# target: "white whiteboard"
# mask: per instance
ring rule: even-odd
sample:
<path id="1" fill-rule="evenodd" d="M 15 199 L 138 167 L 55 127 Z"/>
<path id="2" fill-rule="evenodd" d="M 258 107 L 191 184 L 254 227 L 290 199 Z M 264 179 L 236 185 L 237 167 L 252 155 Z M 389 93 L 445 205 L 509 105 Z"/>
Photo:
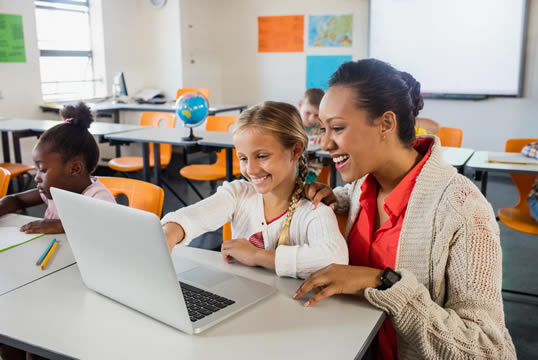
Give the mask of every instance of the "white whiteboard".
<path id="1" fill-rule="evenodd" d="M 369 43 L 369 56 L 388 62 L 400 70 L 410 72 L 421 84 L 423 94 L 444 95 L 457 94 L 484 95 L 520 96 L 526 35 L 526 0 L 370 0 Z"/>

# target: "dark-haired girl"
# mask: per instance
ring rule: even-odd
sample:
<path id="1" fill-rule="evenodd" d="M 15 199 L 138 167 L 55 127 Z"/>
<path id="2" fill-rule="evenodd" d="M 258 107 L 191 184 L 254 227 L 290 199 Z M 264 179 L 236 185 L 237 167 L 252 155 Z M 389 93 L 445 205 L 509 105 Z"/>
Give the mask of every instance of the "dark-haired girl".
<path id="1" fill-rule="evenodd" d="M 304 305 L 310 306 L 329 296 L 339 293 L 357 294 L 389 315 L 380 332 L 375 346 L 378 359 L 467 359 L 516 358 L 514 347 L 505 325 L 501 291 L 502 259 L 498 227 L 492 208 L 473 183 L 444 161 L 439 140 L 433 136 L 415 137 L 415 118 L 423 106 L 420 84 L 410 75 L 374 58 L 344 64 L 331 76 L 329 89 L 321 103 L 319 115 L 323 132 L 321 144 L 331 155 L 343 179 L 351 184 L 333 190 L 321 184 L 311 184 L 305 194 L 316 204 L 322 200 L 334 206 L 337 213 L 348 214 L 346 234 L 351 265 L 331 265 L 312 274 L 297 290 L 296 299 L 313 289 L 317 294 Z"/>
<path id="2" fill-rule="evenodd" d="M 50 187 L 55 187 L 92 197 L 114 202 L 114 198 L 108 189 L 90 174 L 96 169 L 99 158 L 99 149 L 95 140 L 88 130 L 93 118 L 90 110 L 84 103 L 80 103 L 76 106 L 67 106 L 60 112 L 65 122 L 51 128 L 43 133 L 33 150 L 32 156 L 37 172 L 35 178 L 37 188 L 20 193 L 6 196 L 0 200 L 0 216 L 15 211 L 44 203 L 48 206 L 43 220 L 31 222 L 22 226 L 20 230 L 29 233 L 63 233 L 64 231 L 50 192 Z"/>

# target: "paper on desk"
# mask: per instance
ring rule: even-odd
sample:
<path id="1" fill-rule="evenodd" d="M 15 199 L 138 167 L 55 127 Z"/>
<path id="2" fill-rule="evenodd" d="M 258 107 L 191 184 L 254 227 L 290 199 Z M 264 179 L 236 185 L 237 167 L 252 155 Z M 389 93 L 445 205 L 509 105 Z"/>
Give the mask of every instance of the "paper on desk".
<path id="1" fill-rule="evenodd" d="M 45 234 L 28 234 L 21 232 L 19 227 L 15 226 L 2 226 L 0 229 L 0 252 L 7 250 L 11 248 L 22 244 L 40 237 Z"/>
<path id="2" fill-rule="evenodd" d="M 519 153 L 488 153 L 488 162 L 495 163 L 519 164 L 528 165 L 538 165 L 538 159 L 529 158 Z"/>

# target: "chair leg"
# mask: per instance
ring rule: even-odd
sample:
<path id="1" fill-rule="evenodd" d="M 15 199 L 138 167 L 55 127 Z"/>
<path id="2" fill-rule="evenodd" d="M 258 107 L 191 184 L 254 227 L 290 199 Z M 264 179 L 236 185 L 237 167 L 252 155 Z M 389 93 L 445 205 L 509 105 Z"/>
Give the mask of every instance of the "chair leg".
<path id="1" fill-rule="evenodd" d="M 172 192 L 172 193 L 184 206 L 188 206 L 188 205 L 175 191 L 168 183 L 161 179 L 162 184 L 167 187 L 170 192 Z"/>
<path id="2" fill-rule="evenodd" d="M 190 180 L 186 178 L 183 179 L 187 182 L 187 183 L 194 191 L 199 197 L 199 198 L 203 200 L 204 198 L 198 190 Z"/>

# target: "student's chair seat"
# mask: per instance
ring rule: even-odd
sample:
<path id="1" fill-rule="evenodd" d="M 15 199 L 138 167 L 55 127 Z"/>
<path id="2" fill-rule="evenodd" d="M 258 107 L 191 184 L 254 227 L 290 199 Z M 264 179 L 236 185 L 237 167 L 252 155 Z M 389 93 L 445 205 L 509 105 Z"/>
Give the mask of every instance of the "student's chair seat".
<path id="1" fill-rule="evenodd" d="M 10 171 L 3 167 L 0 167 L 0 198 L 4 197 L 7 193 L 8 188 L 11 177 Z"/>
<path id="2" fill-rule="evenodd" d="M 174 128 L 176 123 L 176 118 L 173 113 L 155 112 L 144 112 L 141 116 L 139 124 L 142 126 L 158 127 L 162 125 L 167 128 Z M 108 162 L 108 166 L 114 170 L 120 172 L 130 172 L 141 171 L 143 168 L 143 157 L 120 157 L 112 159 Z M 160 153 L 161 167 L 164 168 L 169 164 L 172 154 L 172 145 L 168 144 L 160 144 Z M 153 144 L 149 143 L 149 161 L 150 167 L 154 167 Z"/>
<path id="3" fill-rule="evenodd" d="M 538 222 L 533 218 L 530 215 L 528 200 L 528 195 L 537 176 L 533 174 L 527 174 L 509 173 L 518 191 L 519 196 L 518 203 L 514 206 L 510 208 L 502 208 L 498 210 L 498 218 L 502 223 L 511 228 L 518 231 L 535 235 L 538 235 Z M 506 143 L 505 148 L 505 152 L 520 152 L 524 146 L 530 143 L 538 141 L 538 139 L 528 138 L 530 139 L 509 139 Z"/>
<path id="4" fill-rule="evenodd" d="M 201 199 L 204 198 L 190 180 L 203 181 L 213 181 L 224 180 L 226 177 L 226 157 L 225 150 L 221 150 L 217 152 L 217 159 L 215 163 L 211 164 L 194 164 L 183 167 L 180 171 L 180 175 L 184 177 L 187 182 Z M 234 124 L 237 120 L 237 116 L 209 116 L 206 123 L 206 130 L 210 131 L 227 132 L 232 124 Z M 237 157 L 235 149 L 233 151 L 233 177 L 240 177 L 240 172 L 239 161 Z"/>
<path id="5" fill-rule="evenodd" d="M 178 88 L 176 95 L 176 99 L 177 99 L 181 96 L 187 93 L 194 93 L 198 92 L 202 94 L 207 100 L 209 99 L 210 91 L 208 88 L 180 88 L 179 90 Z"/>
<path id="6" fill-rule="evenodd" d="M 160 218 L 162 212 L 164 197 L 164 190 L 159 186 L 139 180 L 126 178 L 114 177 L 97 177 L 109 191 L 110 190 L 115 198 L 121 195 L 126 195 L 128 202 L 128 206 L 134 208 L 154 213 Z"/>
<path id="7" fill-rule="evenodd" d="M 460 128 L 441 127 L 439 133 L 435 134 L 440 140 L 441 146 L 450 147 L 461 147 L 463 134 L 463 132 Z"/>
<path id="8" fill-rule="evenodd" d="M 8 170 L 11 175 L 11 179 L 18 179 L 18 190 L 19 192 L 24 190 L 25 186 L 22 176 L 28 176 L 27 183 L 26 185 L 30 183 L 32 178 L 30 171 L 35 170 L 33 166 L 28 165 L 19 163 L 0 163 L 0 167 Z"/>

